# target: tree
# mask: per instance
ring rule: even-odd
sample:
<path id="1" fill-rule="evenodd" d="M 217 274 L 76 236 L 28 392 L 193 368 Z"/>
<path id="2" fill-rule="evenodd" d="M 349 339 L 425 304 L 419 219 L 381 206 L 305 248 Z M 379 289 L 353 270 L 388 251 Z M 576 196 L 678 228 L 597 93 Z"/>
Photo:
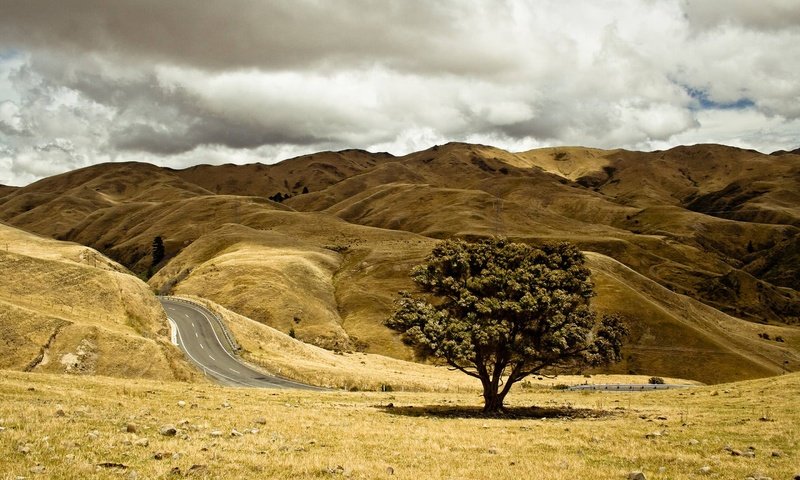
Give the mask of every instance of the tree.
<path id="1" fill-rule="evenodd" d="M 156 236 L 153 240 L 152 244 L 151 253 L 152 257 L 151 268 L 153 268 L 159 264 L 163 259 L 165 255 L 165 249 L 163 241 L 160 236 Z"/>
<path id="2" fill-rule="evenodd" d="M 423 263 L 412 270 L 411 278 L 427 295 L 427 300 L 403 293 L 387 323 L 389 327 L 403 333 L 404 341 L 417 347 L 420 352 L 443 360 L 451 367 L 480 380 L 483 386 L 484 412 L 494 414 L 502 411 L 505 398 L 513 384 L 532 374 L 579 369 L 618 361 L 626 328 L 617 315 L 607 315 L 598 320 L 588 304 L 594 291 L 582 253 L 573 245 L 566 243 L 544 245 L 537 248 L 496 238 L 478 243 L 450 240 L 439 243 Z"/>

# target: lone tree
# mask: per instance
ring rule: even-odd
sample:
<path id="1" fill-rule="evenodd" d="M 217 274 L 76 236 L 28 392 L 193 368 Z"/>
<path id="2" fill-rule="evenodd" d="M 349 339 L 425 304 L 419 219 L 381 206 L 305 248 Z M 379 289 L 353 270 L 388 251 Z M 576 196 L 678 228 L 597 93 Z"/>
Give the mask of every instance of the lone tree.
<path id="1" fill-rule="evenodd" d="M 568 243 L 551 244 L 535 248 L 528 245 L 497 239 L 474 243 L 448 239 L 437 245 L 423 263 L 412 270 L 411 277 L 427 296 L 423 299 L 403 293 L 386 325 L 402 333 L 405 341 L 417 347 L 422 353 L 442 359 L 453 368 L 480 380 L 483 387 L 484 413 L 495 414 L 502 411 L 504 400 L 513 384 L 532 374 L 579 369 L 585 366 L 596 366 L 619 361 L 622 342 L 628 331 L 617 315 L 608 315 L 599 320 L 589 307 L 589 300 L 593 293 L 590 273 L 578 248 Z"/>
<path id="2" fill-rule="evenodd" d="M 152 243 L 151 254 L 152 255 L 151 268 L 156 267 L 163 259 L 165 255 L 165 249 L 163 241 L 160 236 L 155 236 Z"/>

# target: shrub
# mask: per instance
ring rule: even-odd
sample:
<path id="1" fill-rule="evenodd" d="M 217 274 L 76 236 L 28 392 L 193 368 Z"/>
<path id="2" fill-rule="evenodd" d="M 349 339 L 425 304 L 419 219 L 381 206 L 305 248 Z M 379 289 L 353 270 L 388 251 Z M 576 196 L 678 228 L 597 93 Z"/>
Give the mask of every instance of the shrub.
<path id="1" fill-rule="evenodd" d="M 648 379 L 648 383 L 653 385 L 657 385 L 664 384 L 665 382 L 663 378 L 661 377 L 653 376 Z"/>

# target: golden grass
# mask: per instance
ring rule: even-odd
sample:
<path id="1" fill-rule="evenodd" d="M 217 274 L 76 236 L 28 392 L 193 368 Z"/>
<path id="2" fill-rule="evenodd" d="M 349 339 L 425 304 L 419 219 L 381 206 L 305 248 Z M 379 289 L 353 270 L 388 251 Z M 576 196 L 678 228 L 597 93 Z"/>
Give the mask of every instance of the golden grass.
<path id="1" fill-rule="evenodd" d="M 31 369 L 37 371 L 111 375 L 152 378 L 188 379 L 194 376 L 178 350 L 168 342 L 168 328 L 163 310 L 145 284 L 135 277 L 124 272 L 124 268 L 86 247 L 39 237 L 4 225 L 0 225 L 0 277 L 10 279 L 0 290 L 0 365 L 4 368 Z"/>
<path id="2" fill-rule="evenodd" d="M 202 385 L 0 372 L 0 477 L 119 478 L 136 472 L 136 478 L 159 478 L 175 475 L 202 478 L 373 478 L 426 479 L 478 478 L 619 479 L 634 470 L 643 470 L 649 479 L 701 479 L 700 468 L 710 467 L 710 478 L 744 478 L 755 471 L 778 479 L 797 475 L 800 446 L 799 415 L 794 401 L 800 392 L 800 374 L 689 390 L 629 394 L 573 392 L 546 389 L 516 390 L 509 397 L 509 405 L 520 413 L 532 405 L 549 408 L 550 418 L 469 418 L 481 402 L 475 393 L 317 392 L 238 389 Z M 160 436 L 160 428 L 169 423 L 178 429 L 175 437 Z M 753 458 L 732 455 L 726 448 L 755 453 Z M 126 433 L 128 423 L 134 426 L 136 433 Z M 145 437 L 148 446 L 136 445 Z M 242 436 L 230 435 L 235 428 Z"/>

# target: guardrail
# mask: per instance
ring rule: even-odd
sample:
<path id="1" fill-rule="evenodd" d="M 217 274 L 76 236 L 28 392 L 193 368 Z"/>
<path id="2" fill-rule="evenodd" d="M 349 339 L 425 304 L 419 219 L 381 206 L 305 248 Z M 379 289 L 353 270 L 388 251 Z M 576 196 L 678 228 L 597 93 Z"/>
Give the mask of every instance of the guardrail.
<path id="1" fill-rule="evenodd" d="M 159 295 L 157 298 L 185 303 L 202 309 L 213 317 L 219 326 L 224 336 L 232 348 L 233 352 L 237 352 L 241 350 L 241 346 L 236 341 L 234 337 L 225 324 L 219 315 L 200 303 L 186 298 L 174 296 L 165 296 Z"/>
<path id="2" fill-rule="evenodd" d="M 695 385 L 679 384 L 584 384 L 582 385 L 576 385 L 568 387 L 569 390 L 615 391 L 625 392 L 630 391 L 666 390 L 668 389 L 687 388 L 693 387 Z"/>

